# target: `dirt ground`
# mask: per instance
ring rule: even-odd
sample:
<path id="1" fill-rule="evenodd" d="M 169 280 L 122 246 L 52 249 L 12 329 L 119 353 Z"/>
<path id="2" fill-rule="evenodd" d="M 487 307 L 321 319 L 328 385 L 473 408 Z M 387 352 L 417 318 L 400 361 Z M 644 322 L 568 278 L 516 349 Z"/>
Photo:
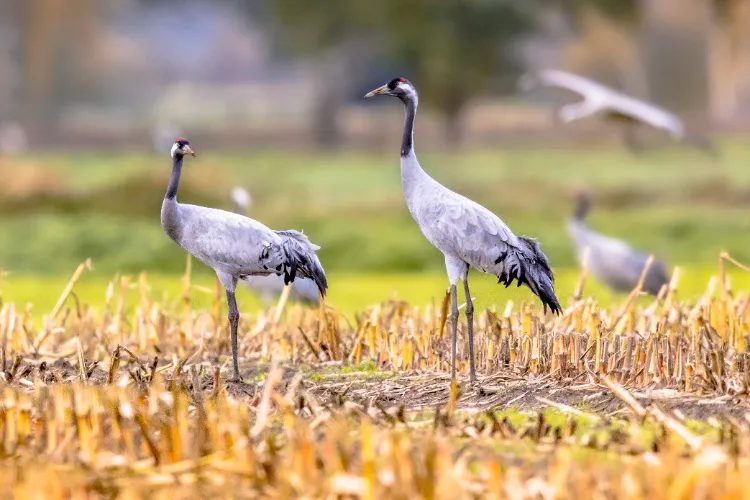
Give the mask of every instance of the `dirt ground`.
<path id="1" fill-rule="evenodd" d="M 548 401 L 572 407 L 590 413 L 613 415 L 628 411 L 625 404 L 603 384 L 515 377 L 511 375 L 497 375 L 479 379 L 479 384 L 473 388 L 460 379 L 461 395 L 458 401 L 458 408 L 479 411 L 512 408 L 532 412 L 551 406 Z M 444 375 L 401 375 L 369 377 L 365 374 L 351 374 L 340 377 L 335 381 L 305 384 L 311 393 L 321 398 L 328 399 L 344 397 L 360 403 L 378 402 L 385 407 L 401 406 L 413 411 L 443 407 L 449 402 L 450 378 Z M 705 419 L 711 416 L 721 417 L 730 415 L 740 419 L 750 411 L 750 400 L 745 396 L 688 394 L 671 389 L 630 390 L 637 401 L 646 407 L 655 404 L 670 412 L 677 410 L 684 418 Z"/>
<path id="2" fill-rule="evenodd" d="M 450 376 L 444 373 L 355 371 L 350 367 L 330 363 L 316 366 L 284 364 L 280 390 L 283 394 L 297 377 L 300 389 L 311 395 L 324 405 L 335 405 L 350 401 L 369 406 L 378 405 L 385 409 L 399 407 L 411 412 L 431 411 L 448 403 L 450 391 Z M 612 416 L 629 412 L 627 406 L 604 385 L 592 379 L 560 380 L 550 378 L 523 377 L 510 372 L 480 378 L 477 386 L 469 386 L 467 376 L 459 377 L 459 397 L 457 407 L 469 412 L 512 408 L 532 412 L 557 404 L 571 407 L 584 412 Z M 750 400 L 746 395 L 686 393 L 673 389 L 626 388 L 642 406 L 656 405 L 678 417 L 703 420 L 711 416 L 743 419 L 750 411 Z M 30 389 L 36 376 L 44 383 L 69 383 L 80 379 L 80 370 L 64 358 L 50 364 L 30 359 L 22 359 L 15 368 L 15 374 L 11 379 L 11 385 Z M 268 362 L 245 360 L 242 365 L 243 383 L 225 382 L 223 373 L 220 379 L 229 395 L 253 403 L 259 399 L 270 367 Z M 181 381 L 191 390 L 213 392 L 218 363 L 207 361 L 183 367 Z M 108 377 L 107 367 L 87 366 L 88 384 L 106 385 Z M 123 364 L 119 371 L 145 383 L 146 373 L 139 375 L 139 370 Z M 174 369 L 166 362 L 157 363 L 156 370 L 162 368 L 166 381 L 175 375 Z M 143 360 L 140 371 L 148 372 L 150 362 Z M 6 381 L 13 366 L 9 361 L 6 365 Z"/>

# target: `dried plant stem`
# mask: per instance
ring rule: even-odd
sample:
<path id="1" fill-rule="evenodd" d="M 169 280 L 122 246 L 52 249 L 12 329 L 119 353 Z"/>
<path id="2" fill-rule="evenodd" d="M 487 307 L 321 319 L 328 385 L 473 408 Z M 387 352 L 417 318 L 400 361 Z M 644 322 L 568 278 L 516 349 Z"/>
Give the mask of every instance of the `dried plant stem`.
<path id="1" fill-rule="evenodd" d="M 55 318 L 61 309 L 73 289 L 75 285 L 82 275 L 84 271 L 91 269 L 91 260 L 88 259 L 78 266 L 62 293 L 49 315 L 51 319 Z M 39 345 L 37 345 L 38 350 Z"/>

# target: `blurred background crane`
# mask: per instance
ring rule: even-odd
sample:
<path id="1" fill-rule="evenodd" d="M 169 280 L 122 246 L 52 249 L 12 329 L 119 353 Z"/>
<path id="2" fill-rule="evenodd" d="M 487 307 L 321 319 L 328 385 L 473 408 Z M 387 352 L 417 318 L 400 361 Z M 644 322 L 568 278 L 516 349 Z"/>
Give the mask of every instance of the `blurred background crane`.
<path id="1" fill-rule="evenodd" d="M 636 287 L 649 257 L 648 254 L 634 250 L 623 241 L 600 234 L 588 227 L 585 221 L 591 206 L 591 194 L 585 190 L 577 193 L 575 209 L 568 223 L 568 232 L 575 247 L 580 264 L 590 270 L 593 275 L 615 292 L 629 293 Z M 664 285 L 668 285 L 669 275 L 665 263 L 654 258 L 646 273 L 642 289 L 655 297 Z"/>

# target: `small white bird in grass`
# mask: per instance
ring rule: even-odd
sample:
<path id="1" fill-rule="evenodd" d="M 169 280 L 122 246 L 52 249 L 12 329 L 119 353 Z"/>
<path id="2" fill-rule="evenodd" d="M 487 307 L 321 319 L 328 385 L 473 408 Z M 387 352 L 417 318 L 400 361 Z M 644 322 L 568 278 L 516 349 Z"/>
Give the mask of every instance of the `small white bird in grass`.
<path id="1" fill-rule="evenodd" d="M 538 72 L 522 75 L 518 83 L 522 91 L 529 91 L 536 84 L 561 88 L 577 93 L 583 97 L 583 101 L 562 106 L 557 110 L 556 115 L 562 122 L 567 123 L 580 119 L 599 115 L 610 121 L 623 124 L 623 132 L 626 145 L 634 152 L 640 152 L 641 148 L 636 136 L 636 129 L 641 123 L 667 133 L 673 140 L 690 144 L 711 155 L 717 155 L 715 147 L 705 138 L 687 134 L 683 121 L 674 114 L 662 108 L 619 92 L 587 78 L 563 71 L 547 69 Z"/>
<path id="2" fill-rule="evenodd" d="M 246 215 L 249 211 L 251 207 L 252 203 L 252 198 L 247 190 L 240 186 L 235 186 L 231 192 L 231 198 L 238 212 Z"/>
<path id="3" fill-rule="evenodd" d="M 267 304 L 273 299 L 279 296 L 282 292 L 285 286 L 283 277 L 272 274 L 267 276 L 252 276 L 243 281 L 248 288 L 256 292 L 260 295 L 262 301 Z M 294 300 L 312 305 L 318 306 L 320 302 L 320 295 L 317 286 L 313 280 L 299 277 L 291 284 L 289 299 Z M 237 212 L 243 215 L 248 215 L 251 204 L 251 197 L 248 191 L 244 187 L 236 186 L 231 190 L 231 197 Z"/>
<path id="4" fill-rule="evenodd" d="M 310 278 L 314 281 L 321 295 L 325 296 L 327 285 L 325 273 L 315 252 L 320 248 L 310 242 L 304 234 L 294 230 L 274 231 L 257 221 L 238 214 L 217 209 L 178 203 L 176 197 L 185 155 L 196 156 L 186 139 L 178 137 L 171 149 L 172 171 L 161 209 L 161 223 L 167 235 L 194 257 L 215 270 L 218 278 L 226 291 L 231 340 L 234 376 L 231 381 L 241 381 L 238 363 L 237 331 L 239 316 L 235 295 L 236 281 L 252 276 L 283 275 L 285 283 L 293 282 L 298 275 Z"/>
<path id="5" fill-rule="evenodd" d="M 418 104 L 418 94 L 412 84 L 404 78 L 395 78 L 387 84 L 368 93 L 365 98 L 380 95 L 397 97 L 404 104 L 406 112 L 401 148 L 401 169 L 402 185 L 408 209 L 427 239 L 444 254 L 447 272 L 451 286 L 452 376 L 455 381 L 458 317 L 456 285 L 459 279 L 463 281 L 466 300 L 470 369 L 470 382 L 476 382 L 473 336 L 473 306 L 467 280 L 470 267 L 494 275 L 508 287 L 515 279 L 518 286 L 525 285 L 542 300 L 545 311 L 548 305 L 553 313 L 560 314 L 561 307 L 555 295 L 553 284 L 553 275 L 546 257 L 535 240 L 514 235 L 505 223 L 490 211 L 471 200 L 448 189 L 426 174 L 419 164 L 413 146 L 414 122 Z"/>
<path id="6" fill-rule="evenodd" d="M 577 203 L 573 214 L 568 223 L 568 233 L 575 246 L 579 262 L 583 265 L 584 255 L 587 255 L 585 264 L 595 277 L 616 292 L 630 292 L 636 287 L 649 256 L 650 255 L 635 250 L 620 240 L 602 235 L 587 227 L 585 220 L 591 206 L 590 195 L 587 191 L 582 191 L 577 194 Z M 666 266 L 661 260 L 654 260 L 649 268 L 644 281 L 643 290 L 652 295 L 656 296 L 664 285 L 669 284 L 669 277 Z"/>

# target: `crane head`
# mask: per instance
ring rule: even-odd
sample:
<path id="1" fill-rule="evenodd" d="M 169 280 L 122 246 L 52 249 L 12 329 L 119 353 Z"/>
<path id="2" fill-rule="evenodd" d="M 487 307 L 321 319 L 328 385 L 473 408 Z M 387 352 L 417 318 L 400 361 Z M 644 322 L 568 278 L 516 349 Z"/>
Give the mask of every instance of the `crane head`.
<path id="1" fill-rule="evenodd" d="M 587 214 L 590 208 L 591 204 L 591 192 L 587 189 L 580 189 L 575 192 L 575 196 L 576 204 L 574 211 L 574 218 L 579 220 L 583 220 Z"/>
<path id="2" fill-rule="evenodd" d="M 174 157 L 177 155 L 182 156 L 188 154 L 192 156 L 196 156 L 194 152 L 189 145 L 189 142 L 186 138 L 178 137 L 175 141 L 171 149 L 171 156 Z"/>
<path id="3" fill-rule="evenodd" d="M 396 97 L 402 100 L 409 99 L 415 99 L 417 95 L 416 89 L 414 87 L 406 78 L 401 77 L 399 78 L 395 78 L 388 82 L 387 84 L 373 90 L 363 97 L 368 98 L 379 95 L 387 95 Z"/>

